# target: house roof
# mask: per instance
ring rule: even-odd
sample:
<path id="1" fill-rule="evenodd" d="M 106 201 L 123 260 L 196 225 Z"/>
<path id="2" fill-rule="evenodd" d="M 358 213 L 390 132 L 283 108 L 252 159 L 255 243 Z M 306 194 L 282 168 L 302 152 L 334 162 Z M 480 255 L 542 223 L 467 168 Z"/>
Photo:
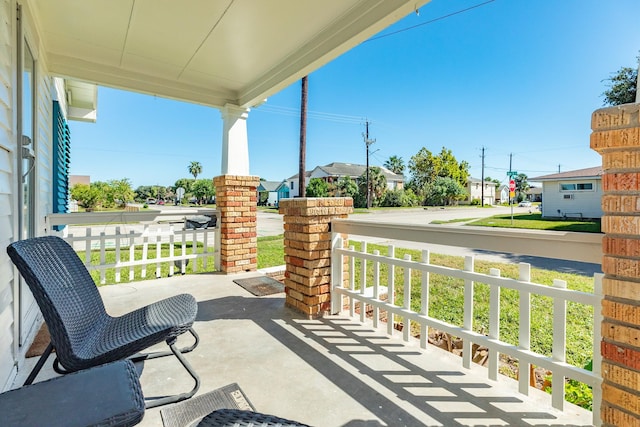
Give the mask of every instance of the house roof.
<path id="1" fill-rule="evenodd" d="M 592 178 L 600 178 L 603 172 L 602 167 L 600 166 L 582 169 L 547 175 L 536 177 L 528 178 L 528 181 L 545 181 L 554 180 L 569 179 Z"/>
<path id="2" fill-rule="evenodd" d="M 330 176 L 340 176 L 360 177 L 366 170 L 366 165 L 355 164 L 347 163 L 333 162 L 323 166 L 316 167 L 316 169 L 320 169 Z M 404 181 L 404 175 L 396 174 L 384 167 L 378 166 L 387 180 L 398 181 Z"/>
<path id="3" fill-rule="evenodd" d="M 258 191 L 268 191 L 270 192 L 277 191 L 278 187 L 281 185 L 282 181 L 260 181 L 260 183 L 258 187 Z"/>
<path id="4" fill-rule="evenodd" d="M 430 0 L 325 0 L 321 1 L 279 0 L 260 1 L 248 0 L 183 0 L 93 0 L 33 0 L 25 3 L 24 12 L 33 15 L 43 44 L 40 55 L 52 75 L 83 82 L 107 86 L 217 107 L 229 104 L 245 107 L 251 107 L 315 70 L 426 4 Z"/>

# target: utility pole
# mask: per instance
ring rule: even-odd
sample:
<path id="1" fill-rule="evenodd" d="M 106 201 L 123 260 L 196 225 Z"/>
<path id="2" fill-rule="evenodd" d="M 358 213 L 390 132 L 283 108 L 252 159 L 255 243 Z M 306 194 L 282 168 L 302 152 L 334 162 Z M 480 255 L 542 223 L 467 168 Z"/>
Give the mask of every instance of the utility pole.
<path id="1" fill-rule="evenodd" d="M 559 163 L 558 168 L 558 173 L 561 173 L 561 166 Z"/>
<path id="2" fill-rule="evenodd" d="M 304 76 L 302 79 L 301 90 L 301 101 L 300 124 L 300 136 L 299 159 L 299 197 L 305 197 L 306 195 L 306 151 L 306 128 L 307 108 L 308 76 Z"/>
<path id="3" fill-rule="evenodd" d="M 484 178 L 484 170 L 485 152 L 485 148 L 483 145 L 482 150 L 482 157 L 481 155 L 482 161 L 481 184 L 481 207 L 484 207 L 484 185 L 485 187 Z"/>
<path id="4" fill-rule="evenodd" d="M 368 210 L 371 206 L 371 188 L 369 168 L 369 148 L 371 144 L 375 143 L 375 139 L 370 141 L 369 136 L 369 121 L 367 120 L 365 125 L 366 125 L 365 129 L 364 140 L 366 147 L 366 205 Z"/>

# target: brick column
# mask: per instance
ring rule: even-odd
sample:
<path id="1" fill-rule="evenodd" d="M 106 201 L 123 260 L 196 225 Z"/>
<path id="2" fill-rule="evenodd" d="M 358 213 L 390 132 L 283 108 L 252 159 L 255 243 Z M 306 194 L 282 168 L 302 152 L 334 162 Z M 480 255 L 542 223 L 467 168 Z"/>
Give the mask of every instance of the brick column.
<path id="1" fill-rule="evenodd" d="M 310 318 L 321 316 L 330 312 L 331 246 L 330 222 L 334 218 L 346 218 L 353 210 L 353 200 L 349 198 L 298 198 L 281 200 L 279 204 L 279 213 L 284 214 L 284 239 L 286 268 L 285 279 L 286 305 L 302 312 Z"/>
<path id="2" fill-rule="evenodd" d="M 603 317 L 601 350 L 602 354 L 603 400 L 600 413 L 604 426 L 640 426 L 640 124 L 639 120 L 640 104 L 636 103 L 596 110 L 592 115 L 591 148 L 601 154 L 603 167 L 602 186 L 603 191 L 602 204 L 604 215 L 602 219 L 603 243 L 603 258 L 602 267 L 604 272 L 602 313 Z"/>
<path id="3" fill-rule="evenodd" d="M 220 266 L 222 271 L 226 273 L 234 273 L 248 271 L 255 271 L 257 267 L 257 239 L 256 222 L 257 188 L 259 181 L 259 177 L 253 176 L 222 175 L 214 178 L 214 185 L 216 189 L 216 196 L 217 208 L 220 213 L 220 223 L 219 227 L 220 237 Z"/>

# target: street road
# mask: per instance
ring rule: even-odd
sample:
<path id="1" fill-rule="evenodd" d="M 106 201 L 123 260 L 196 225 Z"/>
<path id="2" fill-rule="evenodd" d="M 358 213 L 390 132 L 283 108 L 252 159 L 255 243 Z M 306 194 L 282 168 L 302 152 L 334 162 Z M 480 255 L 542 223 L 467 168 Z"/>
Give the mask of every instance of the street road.
<path id="1" fill-rule="evenodd" d="M 462 256 L 473 255 L 478 259 L 490 261 L 511 263 L 526 262 L 535 267 L 557 271 L 591 276 L 595 273 L 601 272 L 601 264 L 596 264 L 528 256 L 522 256 L 517 254 L 475 250 L 471 249 L 424 243 L 404 242 L 399 243 L 390 239 L 368 238 L 362 239 L 359 235 L 356 239 L 383 245 L 394 244 L 410 249 L 427 249 L 434 253 Z M 465 207 L 447 208 L 440 208 L 436 207 L 386 210 L 373 210 L 369 213 L 353 214 L 349 218 L 363 221 L 384 222 L 400 222 L 404 224 L 420 224 L 425 225 L 437 220 L 446 221 L 457 219 L 475 219 L 497 215 L 511 213 L 511 207 L 497 206 L 490 208 Z M 283 227 L 282 216 L 273 211 L 258 211 L 257 220 L 258 236 L 278 235 L 283 233 Z M 513 206 L 514 214 L 528 213 L 532 208 Z M 463 223 L 452 223 L 452 226 L 462 226 Z"/>

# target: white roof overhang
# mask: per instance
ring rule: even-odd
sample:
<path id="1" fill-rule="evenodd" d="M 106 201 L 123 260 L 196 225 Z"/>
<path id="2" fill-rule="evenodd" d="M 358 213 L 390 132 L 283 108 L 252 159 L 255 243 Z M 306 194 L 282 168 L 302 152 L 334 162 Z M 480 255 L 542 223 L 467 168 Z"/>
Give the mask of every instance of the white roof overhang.
<path id="1" fill-rule="evenodd" d="M 242 107 L 251 107 L 325 64 L 424 5 L 430 0 L 183 0 L 28 0 L 41 38 L 49 72 L 65 79 L 123 89 L 216 107 L 232 104 Z M 72 100 L 76 98 L 74 88 L 81 90 L 77 83 L 71 83 Z"/>

